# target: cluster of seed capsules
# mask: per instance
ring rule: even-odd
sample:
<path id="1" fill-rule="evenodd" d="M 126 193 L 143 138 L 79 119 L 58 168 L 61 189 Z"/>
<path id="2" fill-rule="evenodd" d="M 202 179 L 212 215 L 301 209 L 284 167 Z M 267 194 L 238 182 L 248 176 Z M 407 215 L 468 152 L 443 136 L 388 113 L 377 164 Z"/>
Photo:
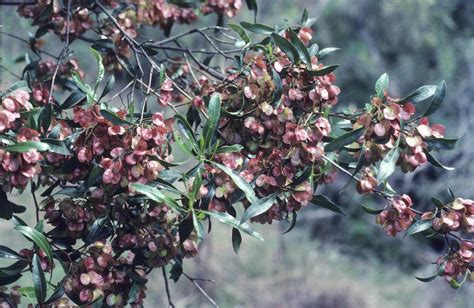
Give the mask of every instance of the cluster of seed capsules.
<path id="1" fill-rule="evenodd" d="M 41 29 L 40 33 L 53 32 L 64 40 L 68 37 L 71 41 L 81 37 L 90 30 L 101 34 L 103 41 L 112 42 L 113 47 L 106 47 L 107 54 L 104 58 L 104 63 L 109 70 L 121 69 L 116 57 L 127 58 L 131 57 L 132 52 L 126 41 L 122 39 L 123 35 L 112 21 L 99 21 L 96 17 L 96 13 L 100 13 L 101 9 L 92 1 L 71 1 L 70 14 L 68 18 L 68 8 L 52 0 L 40 0 L 34 5 L 21 5 L 18 10 L 19 15 L 32 20 Z M 206 15 L 214 13 L 220 16 L 234 17 L 242 7 L 242 0 L 213 0 L 198 2 L 192 7 L 186 5 L 180 6 L 178 2 L 162 0 L 147 1 L 141 0 L 118 1 L 108 0 L 99 2 L 105 9 L 110 10 L 117 24 L 132 38 L 137 38 L 140 27 L 147 26 L 158 26 L 166 31 L 170 30 L 174 23 L 183 24 L 188 24 L 196 22 L 199 14 Z"/>
<path id="2" fill-rule="evenodd" d="M 203 98 L 219 88 L 224 111 L 229 114 L 221 119 L 221 142 L 228 144 L 240 144 L 245 148 L 240 152 L 214 155 L 213 160 L 221 163 L 231 169 L 237 171 L 247 182 L 254 183 L 257 196 L 264 197 L 278 193 L 278 200 L 267 212 L 252 219 L 265 224 L 286 218 L 290 212 L 299 210 L 311 200 L 313 195 L 313 179 L 304 175 L 316 171 L 320 176 L 316 181 L 331 182 L 333 172 L 320 172 L 326 165 L 322 158 L 324 153 L 323 140 L 331 133 L 331 126 L 328 120 L 320 114 L 321 109 L 335 104 L 340 90 L 334 83 L 336 78 L 333 73 L 315 77 L 310 75 L 306 66 L 292 63 L 284 52 L 276 48 L 270 57 L 263 52 L 247 52 L 243 61 L 243 66 L 249 68 L 244 77 L 234 73 L 227 77 L 233 82 L 228 86 L 223 88 L 201 78 L 201 94 Z M 206 176 L 213 179 L 217 191 L 209 205 L 212 210 L 225 211 L 226 206 L 237 192 L 229 176 L 218 168 L 208 166 Z M 302 28 L 298 34 L 301 41 L 308 44 L 312 33 L 309 28 Z M 281 75 L 282 92 L 279 98 L 275 98 L 276 86 L 272 74 Z M 310 66 L 314 71 L 323 66 L 314 55 Z M 193 100 L 193 105 L 200 108 L 202 100 L 198 97 Z M 244 207 L 251 205 L 244 199 Z"/>

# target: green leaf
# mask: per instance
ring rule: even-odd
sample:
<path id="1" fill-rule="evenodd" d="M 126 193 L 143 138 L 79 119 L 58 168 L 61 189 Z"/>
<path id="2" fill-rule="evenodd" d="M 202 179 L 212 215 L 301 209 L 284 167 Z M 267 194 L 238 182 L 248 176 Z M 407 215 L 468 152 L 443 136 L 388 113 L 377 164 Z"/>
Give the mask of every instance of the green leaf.
<path id="1" fill-rule="evenodd" d="M 254 21 L 256 22 L 257 15 L 258 11 L 258 7 L 257 2 L 256 0 L 246 0 L 246 2 L 248 9 L 254 12 Z"/>
<path id="2" fill-rule="evenodd" d="M 107 216 L 103 216 L 95 220 L 91 227 L 90 228 L 87 234 L 87 236 L 84 242 L 87 244 L 90 244 L 100 240 L 103 240 L 107 238 L 112 234 L 111 230 L 113 227 L 111 223 L 111 222 Z"/>
<path id="3" fill-rule="evenodd" d="M 159 203 L 165 203 L 166 205 L 180 213 L 182 213 L 186 212 L 183 208 L 179 206 L 177 202 L 172 198 L 166 195 L 159 190 L 153 187 L 146 185 L 138 183 L 134 183 L 130 184 L 132 188 L 135 192 L 140 193 L 146 196 L 152 200 Z"/>
<path id="4" fill-rule="evenodd" d="M 396 163 L 399 158 L 400 154 L 400 151 L 398 147 L 395 147 L 389 151 L 382 160 L 378 169 L 377 180 L 380 183 L 384 182 L 395 170 L 396 166 Z"/>
<path id="5" fill-rule="evenodd" d="M 192 143 L 194 149 L 197 149 L 197 141 L 193 130 L 191 126 L 183 115 L 179 114 L 176 114 L 175 117 L 178 128 L 182 135 Z"/>
<path id="6" fill-rule="evenodd" d="M 194 204 L 196 200 L 196 196 L 198 195 L 203 180 L 202 175 L 202 169 L 200 168 L 198 168 L 192 187 L 191 191 L 189 195 L 189 208 L 193 208 Z"/>
<path id="7" fill-rule="evenodd" d="M 258 199 L 251 185 L 242 177 L 236 172 L 228 167 L 215 162 L 212 162 L 213 166 L 214 165 L 225 172 L 226 174 L 230 176 L 236 186 L 243 191 L 248 201 L 252 203 L 255 203 Z"/>
<path id="8" fill-rule="evenodd" d="M 387 73 L 383 73 L 376 82 L 375 85 L 375 91 L 377 95 L 380 99 L 383 99 L 385 97 L 385 93 L 388 89 L 389 83 L 389 77 Z"/>
<path id="9" fill-rule="evenodd" d="M 295 187 L 304 182 L 312 175 L 313 170 L 313 166 L 311 165 L 310 165 L 306 167 L 299 177 L 294 180 L 290 185 L 291 187 Z"/>
<path id="10" fill-rule="evenodd" d="M 404 237 L 409 236 L 422 232 L 431 228 L 432 226 L 432 221 L 431 219 L 425 220 L 421 219 L 412 224 L 407 230 L 404 236 Z"/>
<path id="11" fill-rule="evenodd" d="M 20 296 L 26 297 L 30 299 L 36 299 L 36 297 L 35 288 L 31 286 L 26 286 L 28 287 L 23 287 L 19 289 L 18 288 L 18 292 L 22 295 Z"/>
<path id="12" fill-rule="evenodd" d="M 104 171 L 99 165 L 94 165 L 91 172 L 88 174 L 87 181 L 87 188 L 89 188 L 98 183 L 102 180 L 102 176 Z"/>
<path id="13" fill-rule="evenodd" d="M 237 228 L 233 228 L 232 231 L 232 242 L 233 250 L 234 250 L 236 254 L 238 254 L 242 242 L 242 238 L 241 234 Z"/>
<path id="14" fill-rule="evenodd" d="M 327 144 L 324 149 L 327 152 L 331 152 L 342 149 L 343 147 L 356 141 L 357 141 L 364 131 L 364 127 L 361 127 L 346 133 L 334 139 Z"/>
<path id="15" fill-rule="evenodd" d="M 46 298 L 47 286 L 45 277 L 44 272 L 41 266 L 41 262 L 40 259 L 37 254 L 34 254 L 32 262 L 32 275 L 35 293 L 36 294 L 36 298 L 39 304 L 43 304 L 44 303 Z"/>
<path id="16" fill-rule="evenodd" d="M 436 167 L 441 168 L 446 170 L 451 171 L 455 169 L 454 167 L 449 167 L 444 165 L 440 162 L 429 152 L 425 150 L 424 153 L 426 154 L 427 158 L 431 165 L 435 166 Z"/>
<path id="17" fill-rule="evenodd" d="M 17 152 L 21 153 L 31 151 L 29 150 L 35 149 L 41 152 L 47 151 L 50 149 L 48 144 L 42 142 L 34 141 L 27 141 L 25 142 L 15 143 L 15 144 L 7 146 L 5 149 L 10 152 Z"/>
<path id="18" fill-rule="evenodd" d="M 97 75 L 96 79 L 94 92 L 96 92 L 99 84 L 102 80 L 103 79 L 105 74 L 105 70 L 104 66 L 102 62 L 102 58 L 100 53 L 96 50 L 92 48 L 91 47 L 91 51 L 96 60 L 97 66 Z"/>
<path id="19" fill-rule="evenodd" d="M 289 233 L 296 225 L 297 219 L 297 212 L 293 210 L 292 215 L 292 220 L 290 224 L 290 226 L 283 234 Z"/>
<path id="20" fill-rule="evenodd" d="M 243 28 L 239 25 L 230 23 L 229 25 L 228 23 L 229 28 L 230 28 L 236 32 L 245 43 L 245 44 L 249 44 L 250 43 L 250 39 L 246 32 L 245 32 L 244 28 Z"/>
<path id="21" fill-rule="evenodd" d="M 217 130 L 220 117 L 220 112 L 221 106 L 220 97 L 218 94 L 214 94 L 211 98 L 209 102 L 208 109 L 208 119 L 203 129 L 204 146 L 204 150 L 209 148 L 212 143 L 213 138 Z"/>
<path id="22" fill-rule="evenodd" d="M 347 216 L 344 212 L 337 204 L 332 201 L 327 197 L 323 195 L 314 195 L 311 201 L 314 204 L 330 210 L 336 213 L 343 214 L 341 215 Z"/>
<path id="23" fill-rule="evenodd" d="M 48 104 L 44 107 L 43 107 L 39 115 L 39 125 L 43 130 L 44 133 L 46 133 L 51 124 L 52 110 L 52 105 L 50 104 Z"/>
<path id="24" fill-rule="evenodd" d="M 273 67 L 272 70 L 272 77 L 274 84 L 275 89 L 273 95 L 273 103 L 277 103 L 273 105 L 275 106 L 273 107 L 277 107 L 278 103 L 279 102 L 283 92 L 283 83 L 280 75 Z"/>
<path id="25" fill-rule="evenodd" d="M 217 153 L 229 153 L 240 152 L 243 148 L 243 146 L 239 144 L 235 144 L 233 145 L 223 146 L 218 148 L 216 152 Z"/>
<path id="26" fill-rule="evenodd" d="M 70 94 L 59 108 L 62 110 L 65 110 L 73 107 L 83 103 L 87 98 L 86 94 L 80 90 L 76 90 Z"/>
<path id="27" fill-rule="evenodd" d="M 307 22 L 308 20 L 308 10 L 305 8 L 303 12 L 302 17 L 300 23 L 301 24 L 303 24 Z"/>
<path id="28" fill-rule="evenodd" d="M 8 96 L 10 94 L 15 91 L 20 89 L 24 90 L 28 92 L 32 92 L 31 91 L 28 86 L 28 84 L 25 80 L 21 80 L 14 83 L 3 93 L 2 97 Z"/>
<path id="29" fill-rule="evenodd" d="M 383 209 L 374 209 L 366 206 L 362 204 L 361 205 L 362 209 L 366 212 L 370 214 L 375 215 L 380 213 L 385 209 L 381 208 Z"/>
<path id="30" fill-rule="evenodd" d="M 336 51 L 340 50 L 340 48 L 334 47 L 330 47 L 322 49 L 317 53 L 317 57 L 319 61 L 328 55 Z"/>
<path id="31" fill-rule="evenodd" d="M 435 197 L 431 197 L 431 200 L 432 202 L 436 207 L 441 209 L 445 207 L 445 204 L 439 199 Z"/>
<path id="32" fill-rule="evenodd" d="M 458 138 L 437 138 L 432 137 L 430 138 L 425 139 L 425 140 L 430 147 L 436 150 L 451 150 L 455 149 L 457 141 L 460 139 Z"/>
<path id="33" fill-rule="evenodd" d="M 41 139 L 41 142 L 47 145 L 50 152 L 56 153 L 62 155 L 71 155 L 71 153 L 63 141 L 55 139 L 48 138 L 45 138 Z"/>
<path id="34" fill-rule="evenodd" d="M 449 283 L 450 283 L 450 286 L 454 289 L 458 289 L 463 285 L 467 278 L 467 276 L 471 273 L 468 271 L 466 271 L 464 275 L 463 281 L 459 282 L 454 278 L 451 279 Z"/>
<path id="35" fill-rule="evenodd" d="M 245 22 L 241 22 L 240 24 L 242 28 L 243 28 L 251 32 L 264 35 L 269 35 L 274 32 L 274 29 L 266 25 L 261 24 L 257 23 L 252 24 L 252 23 Z"/>
<path id="36" fill-rule="evenodd" d="M 272 33 L 271 36 L 276 45 L 285 53 L 292 63 L 296 63 L 297 62 L 299 58 L 299 54 L 296 48 L 287 40 L 283 37 L 275 33 Z"/>
<path id="37" fill-rule="evenodd" d="M 99 101 L 104 97 L 111 91 L 115 84 L 115 77 L 112 73 L 107 79 L 106 83 L 101 95 L 100 94 Z"/>
<path id="38" fill-rule="evenodd" d="M 13 215 L 13 213 L 21 213 L 26 211 L 26 209 L 24 206 L 18 205 L 8 200 L 7 194 L 3 190 L 0 184 L 0 218 L 7 219 L 7 220 L 12 219 Z"/>
<path id="39" fill-rule="evenodd" d="M 217 219 L 221 222 L 225 224 L 229 225 L 253 237 L 262 241 L 264 240 L 259 234 L 251 229 L 247 223 L 242 224 L 232 216 L 230 214 L 223 212 L 211 212 L 202 210 L 198 210 L 212 217 Z"/>
<path id="40" fill-rule="evenodd" d="M 65 292 L 64 287 L 64 285 L 66 281 L 66 279 L 63 279 L 55 289 L 52 295 L 46 300 L 44 304 L 47 305 L 52 304 L 63 296 Z"/>
<path id="41" fill-rule="evenodd" d="M 433 96 L 436 91 L 437 87 L 438 86 L 432 85 L 426 85 L 417 89 L 408 95 L 402 98 L 399 102 L 400 103 L 411 102 L 414 104 L 424 101 L 429 98 Z"/>
<path id="42" fill-rule="evenodd" d="M 307 48 L 299 38 L 297 34 L 290 28 L 288 29 L 291 42 L 297 51 L 301 60 L 306 64 L 309 69 L 311 69 L 311 58 L 310 56 Z"/>
<path id="43" fill-rule="evenodd" d="M 115 45 L 113 41 L 110 39 L 99 39 L 95 41 L 95 43 L 90 47 L 98 51 L 107 52 L 112 50 L 115 49 Z"/>
<path id="44" fill-rule="evenodd" d="M 433 114 L 441 105 L 445 97 L 446 93 L 446 84 L 444 80 L 437 85 L 436 90 L 433 96 L 433 100 L 432 100 L 428 109 L 424 112 L 423 116 L 427 116 Z"/>
<path id="45" fill-rule="evenodd" d="M 15 251 L 5 246 L 1 245 L 0 246 L 0 258 L 7 259 L 22 259 L 24 258 Z"/>
<path id="46" fill-rule="evenodd" d="M 193 224 L 197 234 L 200 243 L 201 242 L 204 240 L 205 234 L 203 226 L 201 222 L 198 218 L 195 212 L 193 210 Z"/>
<path id="47" fill-rule="evenodd" d="M 36 246 L 45 252 L 51 265 L 53 264 L 53 254 L 52 249 L 46 237 L 41 233 L 35 229 L 31 228 L 32 227 L 19 225 L 14 228 L 17 230 L 21 233 L 27 238 L 31 240 Z"/>
<path id="48" fill-rule="evenodd" d="M 338 64 L 334 65 L 326 66 L 322 68 L 315 71 L 308 71 L 308 75 L 316 77 L 317 76 L 323 76 L 327 75 L 337 69 L 340 66 Z"/>
<path id="49" fill-rule="evenodd" d="M 133 125 L 133 123 L 119 117 L 116 113 L 106 109 L 101 109 L 100 112 L 102 116 L 113 124 L 118 125 Z"/>
<path id="50" fill-rule="evenodd" d="M 437 273 L 432 276 L 424 278 L 418 277 L 414 277 L 418 280 L 422 282 L 429 282 L 442 275 L 443 275 L 445 268 L 445 263 L 443 263 L 439 268 L 437 272 Z"/>
<path id="51" fill-rule="evenodd" d="M 241 224 L 245 222 L 251 218 L 259 215 L 264 213 L 270 209 L 274 204 L 276 201 L 276 196 L 273 194 L 260 199 L 259 199 L 251 204 L 244 212 L 240 221 Z"/>
<path id="52" fill-rule="evenodd" d="M 81 91 L 87 95 L 88 99 L 88 101 L 92 102 L 94 97 L 94 93 L 92 93 L 92 91 L 89 85 L 85 84 L 80 77 L 80 75 L 75 71 L 71 71 L 71 76 L 74 83 Z"/>

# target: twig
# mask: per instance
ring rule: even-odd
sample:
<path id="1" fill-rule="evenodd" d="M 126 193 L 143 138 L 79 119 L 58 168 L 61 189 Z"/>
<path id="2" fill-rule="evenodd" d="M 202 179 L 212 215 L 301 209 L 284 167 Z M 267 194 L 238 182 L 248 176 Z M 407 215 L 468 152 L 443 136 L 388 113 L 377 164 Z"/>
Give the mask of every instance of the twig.
<path id="1" fill-rule="evenodd" d="M 202 279 L 196 279 L 191 277 L 185 273 L 183 273 L 184 276 L 193 283 L 198 290 L 204 295 L 213 306 L 218 307 L 220 306 L 204 291 L 204 290 L 196 281 Z"/>
<path id="2" fill-rule="evenodd" d="M 66 37 L 65 44 L 58 58 L 58 61 L 53 75 L 51 80 L 51 84 L 49 96 L 47 102 L 52 104 L 51 100 L 53 95 L 55 82 L 59 68 L 61 64 L 63 58 L 68 48 L 69 44 L 70 23 L 71 13 L 71 0 L 67 0 L 67 18 Z"/>
<path id="3" fill-rule="evenodd" d="M 176 306 L 172 303 L 171 296 L 168 281 L 166 274 L 165 268 L 163 265 L 162 269 L 162 273 L 165 284 L 165 287 L 168 301 L 169 307 L 175 308 L 174 307 Z"/>

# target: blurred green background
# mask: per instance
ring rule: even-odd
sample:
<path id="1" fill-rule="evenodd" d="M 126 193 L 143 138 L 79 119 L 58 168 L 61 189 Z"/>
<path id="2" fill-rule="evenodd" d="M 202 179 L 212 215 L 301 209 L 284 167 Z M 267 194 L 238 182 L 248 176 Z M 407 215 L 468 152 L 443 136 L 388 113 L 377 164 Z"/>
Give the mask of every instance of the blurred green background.
<path id="1" fill-rule="evenodd" d="M 257 227 L 266 242 L 245 238 L 238 256 L 232 250 L 230 229 L 214 223 L 214 231 L 201 247 L 199 256 L 185 263 L 185 272 L 194 277 L 213 279 L 215 283 L 201 282 L 204 289 L 223 307 L 472 307 L 473 287 L 467 283 L 461 290 L 453 291 L 441 278 L 429 283 L 418 282 L 413 276 L 429 276 L 436 270 L 431 264 L 443 250 L 444 243 L 413 238 L 407 239 L 387 237 L 371 216 L 363 213 L 359 205 L 363 203 L 377 207 L 370 199 L 362 200 L 352 187 L 340 192 L 347 180 L 342 174 L 337 183 L 329 189 L 319 188 L 343 207 L 349 217 L 336 216 L 325 210 L 309 206 L 300 213 L 297 226 L 291 233 L 280 236 L 288 226 L 284 223 Z M 455 151 L 438 155 L 445 164 L 456 167 L 455 171 L 447 172 L 426 166 L 409 175 L 397 175 L 392 184 L 398 191 L 412 195 L 418 208 L 428 208 L 431 195 L 443 196 L 447 187 L 451 187 L 457 195 L 473 199 L 474 119 L 474 43 L 474 1 L 466 0 L 332 0 L 296 1 L 264 0 L 259 2 L 258 22 L 269 24 L 292 24 L 299 20 L 305 7 L 317 19 L 313 40 L 322 47 L 339 47 L 343 49 L 324 60 L 328 64 L 341 64 L 337 72 L 338 84 L 342 88 L 338 108 L 363 105 L 372 93 L 375 80 L 384 72 L 389 73 L 391 97 L 402 96 L 424 84 L 435 84 L 444 79 L 448 86 L 448 93 L 443 106 L 433 118 L 448 127 L 447 135 L 462 137 Z M 172 298 L 177 307 L 206 307 L 211 306 L 189 281 L 182 279 L 177 284 L 171 283 Z M 160 270 L 150 276 L 146 307 L 163 307 L 167 302 Z M 25 51 L 22 44 L 5 36 L 2 41 L 3 64 L 16 74 L 21 73 L 21 68 L 12 62 Z M 27 38 L 28 22 L 15 16 L 12 8 L 2 8 L 3 30 Z M 28 244 L 21 237 L 11 231 L 11 222 L 1 222 L 0 227 L 0 244 L 21 248 Z M 90 60 L 87 50 L 79 50 L 77 56 L 83 65 Z M 245 10 L 237 19 L 252 21 L 252 13 Z M 216 23 L 213 16 L 204 18 L 201 24 Z M 15 79 L 7 72 L 2 71 L 4 82 Z M 27 199 L 20 200 L 25 206 L 32 202 Z"/>

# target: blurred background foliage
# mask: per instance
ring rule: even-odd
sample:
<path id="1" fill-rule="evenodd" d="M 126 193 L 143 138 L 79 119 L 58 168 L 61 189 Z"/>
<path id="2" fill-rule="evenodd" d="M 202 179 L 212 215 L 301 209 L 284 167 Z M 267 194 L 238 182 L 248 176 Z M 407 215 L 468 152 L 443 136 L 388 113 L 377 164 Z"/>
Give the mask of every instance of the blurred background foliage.
<path id="1" fill-rule="evenodd" d="M 335 216 L 331 212 L 309 206 L 299 216 L 297 227 L 289 234 L 280 236 L 287 227 L 285 223 L 257 228 L 266 239 L 263 244 L 247 238 L 238 256 L 232 252 L 229 228 L 214 225 L 218 229 L 202 247 L 198 257 L 185 264 L 185 271 L 192 276 L 213 279 L 216 283 L 202 282 L 203 288 L 224 307 L 469 307 L 474 291 L 470 284 L 455 292 L 441 279 L 425 284 L 414 279 L 415 275 L 424 277 L 433 273 L 435 269 L 429 262 L 435 261 L 445 243 L 418 239 L 389 238 L 374 221 L 374 217 L 363 213 L 359 205 L 363 203 L 372 207 L 381 207 L 383 200 L 362 199 L 351 186 L 344 188 L 348 180 L 341 174 L 336 184 L 319 190 L 339 202 L 349 217 Z M 448 92 L 443 106 L 434 117 L 433 121 L 447 125 L 447 136 L 462 136 L 455 151 L 437 155 L 446 164 L 457 168 L 450 173 L 427 166 L 409 175 L 399 175 L 392 183 L 397 191 L 412 195 L 418 209 L 430 207 L 430 196 L 443 196 L 449 186 L 459 196 L 473 199 L 474 147 L 474 69 L 474 1 L 466 0 L 317 0 L 309 1 L 259 0 L 258 22 L 270 25 L 277 23 L 283 26 L 297 22 L 306 7 L 312 17 L 318 17 L 313 38 L 321 47 L 338 47 L 342 49 L 325 60 L 326 64 L 341 64 L 336 72 L 341 92 L 338 107 L 359 107 L 368 102 L 375 81 L 384 71 L 390 75 L 390 96 L 399 98 L 424 84 L 435 84 L 444 79 L 448 86 Z M 208 303 L 189 282 L 182 280 L 175 285 L 171 283 L 173 300 L 177 307 L 207 307 Z M 21 67 L 13 62 L 20 55 L 25 45 L 4 36 L 2 42 L 3 64 L 13 72 L 21 73 Z M 18 19 L 11 8 L 2 8 L 3 30 L 27 38 L 28 22 Z M 166 301 L 161 273 L 154 273 L 150 279 L 147 307 L 165 306 Z M 27 244 L 16 235 L 12 234 L 10 223 L 1 223 L 1 244 L 20 248 Z M 88 51 L 79 49 L 77 56 L 83 65 L 89 61 Z M 244 10 L 237 21 L 252 21 L 252 13 Z M 198 22 L 202 25 L 216 22 L 210 16 Z M 145 28 L 145 35 L 156 37 L 156 30 Z M 2 71 L 4 82 L 13 79 L 8 72 Z M 47 47 L 54 50 L 54 42 Z M 172 33 L 178 33 L 178 26 Z"/>

